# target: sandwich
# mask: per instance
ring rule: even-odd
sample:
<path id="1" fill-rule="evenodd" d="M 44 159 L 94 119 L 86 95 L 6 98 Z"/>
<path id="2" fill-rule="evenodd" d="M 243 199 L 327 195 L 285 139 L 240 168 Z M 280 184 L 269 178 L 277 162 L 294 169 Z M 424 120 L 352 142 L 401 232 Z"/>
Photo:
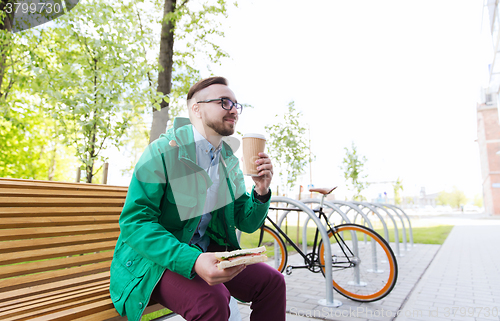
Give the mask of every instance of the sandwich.
<path id="1" fill-rule="evenodd" d="M 266 249 L 264 246 L 258 248 L 237 250 L 229 252 L 214 252 L 215 256 L 219 262 L 217 265 L 219 270 L 243 264 L 247 265 L 267 261 L 267 257 L 265 253 Z"/>

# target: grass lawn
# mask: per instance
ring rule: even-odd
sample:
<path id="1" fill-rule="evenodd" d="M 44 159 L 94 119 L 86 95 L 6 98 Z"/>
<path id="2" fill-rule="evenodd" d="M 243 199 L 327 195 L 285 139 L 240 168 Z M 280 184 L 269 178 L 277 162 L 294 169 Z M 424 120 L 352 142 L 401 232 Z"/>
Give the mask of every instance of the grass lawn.
<path id="1" fill-rule="evenodd" d="M 146 315 L 142 316 L 141 321 L 149 321 L 160 317 L 172 313 L 172 311 L 168 309 L 163 309 L 156 311 Z"/>
<path id="2" fill-rule="evenodd" d="M 413 243 L 430 244 L 443 244 L 453 227 L 452 225 L 436 225 L 438 226 L 422 227 L 418 227 L 412 228 L 413 234 Z M 388 229 L 390 242 L 394 242 L 395 240 L 394 229 Z M 402 229 L 398 229 L 399 240 L 401 244 L 403 240 L 403 234 Z M 381 227 L 374 230 L 376 230 L 380 235 L 384 236 L 384 231 Z M 408 229 L 406 229 L 406 237 L 408 243 L 410 239 L 410 237 Z"/>

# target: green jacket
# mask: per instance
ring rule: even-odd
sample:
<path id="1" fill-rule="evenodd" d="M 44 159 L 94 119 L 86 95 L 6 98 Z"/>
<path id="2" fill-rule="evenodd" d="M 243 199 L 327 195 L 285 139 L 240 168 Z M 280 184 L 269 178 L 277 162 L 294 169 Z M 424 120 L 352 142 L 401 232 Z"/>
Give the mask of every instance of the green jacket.
<path id="1" fill-rule="evenodd" d="M 188 119 L 176 117 L 172 128 L 149 145 L 136 165 L 119 221 L 121 232 L 117 242 L 111 267 L 110 294 L 116 309 L 120 315 L 127 315 L 129 320 L 139 320 L 150 299 L 150 295 L 166 269 L 173 271 L 187 278 L 194 278 L 193 266 L 201 251 L 196 247 L 188 245 L 200 221 L 205 201 L 207 189 L 212 183 L 205 170 L 196 165 L 196 153 L 191 124 Z M 253 192 L 249 194 L 245 191 L 244 178 L 236 158 L 227 144 L 223 142 L 219 172 L 220 184 L 216 209 L 212 213 L 212 217 L 206 232 L 212 240 L 231 249 L 239 248 L 235 228 L 251 234 L 262 225 L 266 217 L 270 202 L 261 203 L 253 198 Z"/>

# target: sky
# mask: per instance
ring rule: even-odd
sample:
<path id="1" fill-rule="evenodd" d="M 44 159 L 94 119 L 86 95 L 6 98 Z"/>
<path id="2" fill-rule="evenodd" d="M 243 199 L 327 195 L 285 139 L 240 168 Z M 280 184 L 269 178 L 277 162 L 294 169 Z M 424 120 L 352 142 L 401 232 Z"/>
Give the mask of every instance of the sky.
<path id="1" fill-rule="evenodd" d="M 482 15 L 482 1 L 443 0 L 423 1 L 349 1 L 315 0 L 309 1 L 251 0 L 239 2 L 238 8 L 230 7 L 228 18 L 223 21 L 225 37 L 216 41 L 231 56 L 219 66 L 211 66 L 213 73 L 226 77 L 239 102 L 252 105 L 254 109 L 244 109 L 236 129 L 243 133 L 254 132 L 265 134 L 264 126 L 276 122 L 275 115 L 284 113 L 290 101 L 294 101 L 296 109 L 302 112 L 302 124 L 310 129 L 311 148 L 317 159 L 312 164 L 312 182 L 315 187 L 339 186 L 336 196 L 341 199 L 348 194 L 340 166 L 345 153 L 344 148 L 356 144 L 359 153 L 367 158 L 365 172 L 368 176 L 366 180 L 373 183 L 365 193 L 369 200 L 385 192 L 392 196 L 392 186 L 389 182 L 402 179 L 405 197 L 418 195 L 423 187 L 428 195 L 457 187 L 471 198 L 482 193 L 479 154 L 477 143 L 476 107 L 479 99 L 480 86 L 487 83 L 487 67 L 491 54 L 491 38 Z M 309 170 L 300 177 L 299 184 L 310 185 Z M 208 71 L 203 71 L 202 76 L 209 76 Z M 124 181 L 116 178 L 115 182 L 119 184 Z"/>

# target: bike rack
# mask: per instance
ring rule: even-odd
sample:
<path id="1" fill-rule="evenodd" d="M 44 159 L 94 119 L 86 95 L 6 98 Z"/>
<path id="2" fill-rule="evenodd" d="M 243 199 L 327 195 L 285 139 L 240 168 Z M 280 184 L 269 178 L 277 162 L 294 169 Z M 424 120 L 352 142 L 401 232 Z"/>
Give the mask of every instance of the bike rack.
<path id="1" fill-rule="evenodd" d="M 373 230 L 373 227 L 370 221 L 364 212 L 363 212 L 356 206 L 347 202 L 339 201 L 327 201 L 325 200 L 323 204 L 333 209 L 339 213 L 342 217 L 342 222 L 351 223 L 349 219 L 345 213 L 337 206 L 333 203 L 336 203 L 347 206 L 352 210 L 354 210 L 362 216 L 368 224 L 369 228 Z M 379 272 L 383 272 L 379 268 L 376 251 L 376 244 L 372 239 L 372 267 L 371 271 L 376 273 Z M 361 286 L 365 286 L 366 282 L 361 281 L 360 278 L 359 271 L 357 270 L 355 275 L 355 279 L 352 283 Z M 307 232 L 307 226 L 309 219 L 308 217 L 304 223 L 303 234 L 303 240 L 307 239 L 306 238 Z M 318 199 L 307 199 L 301 201 L 304 203 L 318 203 L 322 202 Z M 354 251 L 357 253 L 358 250 L 357 239 L 352 235 Z M 307 242 L 303 242 L 303 252 L 306 253 L 307 251 Z M 328 216 L 328 221 L 333 213 L 333 212 Z M 365 241 L 366 244 L 366 238 Z"/>
<path id="2" fill-rule="evenodd" d="M 382 216 L 372 204 L 365 202 L 351 201 L 352 203 L 363 206 L 367 208 L 378 216 L 382 222 L 384 226 L 386 226 L 386 224 Z M 391 219 L 395 228 L 395 238 L 396 252 L 396 256 L 402 256 L 400 255 L 399 244 L 399 235 L 397 226 L 396 222 L 392 216 L 384 209 L 385 212 L 388 213 L 389 218 Z M 388 232 L 385 227 L 386 239 L 389 244 L 390 244 Z"/>
<path id="3" fill-rule="evenodd" d="M 346 214 L 353 210 L 357 213 L 354 217 L 354 223 L 356 223 L 356 219 L 360 214 L 370 229 L 374 230 L 373 226 L 370 220 L 366 214 L 355 204 L 351 202 L 343 201 L 332 200 L 327 202 L 349 207 L 349 209 Z M 372 241 L 372 257 L 373 259 L 372 264 L 373 268 L 370 270 L 375 273 L 382 272 L 382 270 L 379 270 L 379 265 L 377 259 L 377 251 L 375 242 Z M 384 227 L 384 231 L 387 239 L 389 239 L 389 233 L 387 229 L 387 225 L 383 219 L 379 214 L 379 218 L 380 218 Z M 347 219 L 345 223 L 350 223 Z M 360 284 L 358 281 L 356 284 Z M 365 241 L 366 244 L 366 238 Z"/>
<path id="4" fill-rule="evenodd" d="M 396 255 L 399 257 L 403 257 L 404 255 L 405 254 L 401 254 L 400 250 L 399 241 L 399 230 L 396 221 L 393 216 L 393 215 L 390 214 L 388 210 L 379 204 L 375 203 L 367 203 L 376 208 L 378 208 L 384 211 L 392 221 L 394 225 L 395 235 L 396 243 L 395 241 L 396 249 Z M 400 216 L 396 213 L 398 217 L 402 222 L 403 241 L 405 250 L 406 250 L 406 234 L 404 222 Z"/>
<path id="5" fill-rule="evenodd" d="M 349 202 L 337 201 L 333 201 L 336 203 L 342 202 L 351 207 L 357 212 L 354 218 L 354 223 L 356 223 L 357 216 L 360 215 L 364 218 L 365 222 L 367 222 L 372 230 L 373 228 L 371 222 L 367 216 L 358 206 L 354 201 Z M 384 230 L 384 238 L 388 241 L 389 241 L 389 237 L 387 225 L 385 221 L 381 215 L 377 212 L 376 211 L 372 211 L 375 215 L 376 214 L 382 223 Z M 369 207 L 363 206 L 366 208 L 371 211 Z M 350 210 L 346 212 L 348 213 Z"/>
<path id="6" fill-rule="evenodd" d="M 398 212 L 394 209 L 398 209 L 406 218 L 408 222 L 409 227 L 410 241 L 410 247 L 415 247 L 413 240 L 413 235 L 411 223 L 409 216 L 399 207 L 395 205 L 389 204 L 381 204 L 387 207 L 392 208 L 396 213 Z"/>
<path id="7" fill-rule="evenodd" d="M 408 251 L 407 246 L 407 242 L 406 227 L 404 221 L 402 217 L 394 208 L 387 206 L 384 205 L 386 204 L 372 203 L 371 203 L 373 206 L 381 208 L 389 214 L 388 209 L 390 209 L 400 220 L 402 224 L 402 235 L 403 247 L 405 252 Z M 404 254 L 401 255 L 404 256 Z"/>
<path id="8" fill-rule="evenodd" d="M 349 210 L 345 212 L 346 216 L 351 210 L 355 210 L 356 214 L 354 218 L 354 224 L 358 215 L 361 215 L 370 228 L 373 229 L 371 222 L 366 214 L 362 211 L 355 205 L 351 203 L 346 201 L 332 200 L 327 202 L 334 204 L 338 204 L 342 206 L 346 206 L 349 207 Z M 344 222 L 350 223 L 352 223 L 351 222 L 347 220 Z"/>
<path id="9" fill-rule="evenodd" d="M 333 292 L 332 267 L 332 263 L 331 246 L 327 231 L 319 219 L 312 210 L 300 201 L 285 197 L 279 196 L 272 196 L 270 201 L 273 203 L 287 203 L 292 205 L 300 209 L 308 215 L 310 219 L 314 221 L 321 235 L 324 244 L 325 250 L 325 263 L 326 295 L 326 299 L 322 299 L 317 302 L 321 305 L 332 307 L 338 307 L 342 305 L 342 302 L 333 299 Z M 281 216 L 277 224 L 280 228 L 284 218 L 289 214 L 289 210 Z"/>
<path id="10" fill-rule="evenodd" d="M 339 213 L 339 214 L 346 222 L 350 223 L 350 221 L 347 216 L 339 207 L 334 204 L 329 202 L 329 201 L 324 200 L 323 204 L 326 206 L 330 207 L 335 212 Z M 307 251 L 307 226 L 310 219 L 310 217 L 307 217 L 304 223 L 302 240 L 303 240 L 302 244 L 303 252 L 306 253 Z M 322 200 L 315 198 L 308 198 L 310 199 L 301 200 L 301 202 L 305 204 L 316 203 L 320 204 Z M 328 216 L 328 220 L 333 213 L 333 212 Z M 325 228 L 326 230 L 326 225 Z M 305 242 L 303 241 L 306 240 Z"/>

